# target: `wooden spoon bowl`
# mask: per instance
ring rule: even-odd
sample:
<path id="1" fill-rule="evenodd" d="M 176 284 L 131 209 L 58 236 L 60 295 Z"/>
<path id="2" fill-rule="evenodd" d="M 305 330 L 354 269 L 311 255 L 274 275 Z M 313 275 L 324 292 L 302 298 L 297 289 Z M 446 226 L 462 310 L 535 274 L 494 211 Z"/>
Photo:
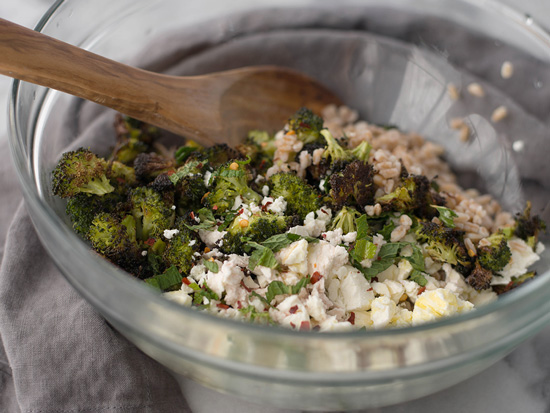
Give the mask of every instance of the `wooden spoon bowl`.
<path id="1" fill-rule="evenodd" d="M 114 109 L 129 116 L 194 140 L 206 146 L 218 143 L 236 144 L 242 141 L 249 130 L 260 129 L 273 131 L 280 127 L 299 107 L 306 106 L 316 112 L 329 103 L 340 104 L 339 98 L 318 82 L 303 74 L 287 68 L 272 66 L 254 66 L 198 76 L 181 77 L 164 75 L 131 67 L 97 55 L 0 18 L 0 74 L 44 86 L 74 95 Z"/>

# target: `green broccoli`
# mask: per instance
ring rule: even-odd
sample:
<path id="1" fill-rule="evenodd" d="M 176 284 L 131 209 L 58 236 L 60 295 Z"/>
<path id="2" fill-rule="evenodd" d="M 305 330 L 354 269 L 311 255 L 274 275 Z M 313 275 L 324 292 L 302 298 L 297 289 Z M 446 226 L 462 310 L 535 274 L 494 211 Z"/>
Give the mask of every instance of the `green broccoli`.
<path id="1" fill-rule="evenodd" d="M 166 158 L 156 153 L 141 153 L 135 158 L 134 163 L 135 174 L 138 179 L 143 182 L 148 182 L 154 180 L 159 175 L 165 173 L 173 173 L 175 170 L 175 159 Z"/>
<path id="2" fill-rule="evenodd" d="M 341 146 L 339 142 L 334 138 L 328 129 L 324 129 L 319 132 L 325 139 L 327 144 L 327 148 L 323 154 L 323 158 L 330 159 L 331 165 L 340 164 L 346 164 L 352 160 L 353 160 L 353 156 L 350 151 Z"/>
<path id="3" fill-rule="evenodd" d="M 264 172 L 271 166 L 273 165 L 273 159 L 276 148 L 274 136 L 265 131 L 255 130 L 249 132 L 247 139 L 236 147 L 240 154 L 246 158 L 251 158 L 251 164 L 258 170 Z"/>
<path id="4" fill-rule="evenodd" d="M 179 217 L 176 221 L 175 228 L 178 232 L 169 239 L 166 239 L 166 248 L 162 256 L 167 267 L 175 266 L 181 274 L 187 275 L 193 266 L 194 254 L 199 252 L 202 248 L 202 243 L 196 234 L 185 226 L 183 217 Z"/>
<path id="5" fill-rule="evenodd" d="M 477 252 L 479 263 L 484 268 L 494 272 L 499 272 L 510 262 L 511 256 L 511 251 L 508 245 L 505 235 L 501 232 L 497 232 L 487 238 L 491 245 L 478 247 Z"/>
<path id="6" fill-rule="evenodd" d="M 473 259 L 469 254 L 464 244 L 464 235 L 463 231 L 441 225 L 434 222 L 429 221 L 427 222 L 420 222 L 416 231 L 418 241 L 424 244 L 424 249 L 434 260 L 451 264 L 460 272 L 464 274 L 471 272 L 473 265 Z"/>
<path id="7" fill-rule="evenodd" d="M 86 236 L 95 216 L 101 212 L 111 213 L 117 209 L 117 205 L 125 201 L 125 197 L 117 192 L 112 192 L 102 196 L 80 193 L 69 199 L 66 206 L 66 212 L 73 224 L 73 229 L 82 236 Z"/>
<path id="8" fill-rule="evenodd" d="M 265 212 L 259 212 L 254 214 L 248 219 L 241 219 L 239 216 L 235 217 L 230 226 L 227 228 L 227 232 L 224 237 L 220 249 L 227 254 L 244 254 L 244 245 L 249 241 L 260 243 L 274 235 L 285 232 L 289 225 L 292 221 L 292 217 L 288 216 L 283 216 Z"/>
<path id="9" fill-rule="evenodd" d="M 305 144 L 322 141 L 320 135 L 323 128 L 323 119 L 315 114 L 308 108 L 301 108 L 289 119 L 288 123 L 289 131 L 295 131 L 297 138 Z"/>
<path id="10" fill-rule="evenodd" d="M 109 164 L 108 174 L 107 174 L 110 180 L 120 187 L 133 186 L 137 184 L 137 180 L 136 175 L 134 168 L 123 163 L 118 161 L 111 161 Z"/>
<path id="11" fill-rule="evenodd" d="M 212 174 L 210 182 L 210 191 L 204 201 L 207 206 L 212 209 L 218 214 L 222 214 L 232 208 L 235 203 L 235 200 L 239 195 L 242 199 L 243 203 L 249 203 L 253 202 L 259 205 L 263 197 L 250 188 L 248 182 L 248 172 L 246 168 L 246 161 L 242 161 L 234 160 L 222 165 L 215 171 Z"/>
<path id="12" fill-rule="evenodd" d="M 174 222 L 176 212 L 172 209 L 173 201 L 168 200 L 160 193 L 149 187 L 137 187 L 130 191 L 129 199 L 132 214 L 136 222 L 137 238 L 142 241 L 146 241 L 151 238 L 154 239 L 159 237 L 165 229 L 170 229 Z"/>
<path id="13" fill-rule="evenodd" d="M 135 119 L 118 114 L 115 120 L 115 129 L 117 133 L 117 142 L 112 155 L 112 159 L 128 165 L 132 163 L 139 154 L 151 151 L 153 142 L 158 136 L 158 129 Z"/>
<path id="14" fill-rule="evenodd" d="M 228 146 L 227 144 L 219 144 L 206 148 L 200 150 L 192 153 L 189 158 L 190 159 L 201 161 L 204 165 L 208 164 L 211 168 L 217 168 L 231 161 L 239 159 L 242 160 L 242 154 L 238 150 Z"/>
<path id="15" fill-rule="evenodd" d="M 393 191 L 375 199 L 375 202 L 380 203 L 384 212 L 399 212 L 401 213 L 414 212 L 418 217 L 430 219 L 438 214 L 437 210 L 432 206 L 437 202 L 441 202 L 441 199 L 437 198 L 432 195 L 430 182 L 427 177 L 420 175 L 409 175 L 401 178 L 401 184 Z"/>
<path id="16" fill-rule="evenodd" d="M 115 190 L 107 177 L 108 169 L 108 163 L 104 159 L 97 156 L 89 150 L 84 148 L 81 148 L 74 151 L 65 152 L 52 173 L 52 187 L 54 195 L 64 198 L 68 198 L 74 196 L 79 193 L 88 193 L 98 195 L 104 195 Z"/>
<path id="17" fill-rule="evenodd" d="M 369 157 L 372 147 L 367 141 L 363 141 L 357 146 L 350 151 L 350 152 L 354 159 L 364 162 L 368 162 Z"/>
<path id="18" fill-rule="evenodd" d="M 374 173 L 373 167 L 369 164 L 361 161 L 353 161 L 347 165 L 344 169 L 339 172 L 335 173 L 330 176 L 330 195 L 334 204 L 337 208 L 343 205 L 355 205 L 362 208 L 373 203 L 376 188 L 373 181 Z"/>
<path id="19" fill-rule="evenodd" d="M 297 215 L 303 220 L 308 213 L 316 211 L 320 208 L 320 194 L 304 180 L 296 175 L 291 173 L 278 173 L 269 177 L 268 184 L 270 188 L 270 196 L 274 198 L 283 197 L 287 203 L 286 215 Z"/>
<path id="20" fill-rule="evenodd" d="M 94 217 L 90 226 L 87 237 L 95 251 L 104 256 L 117 265 L 128 271 L 135 273 L 141 265 L 143 261 L 143 257 L 136 239 L 136 223 L 134 217 L 130 215 L 123 216 L 113 213 L 101 212 Z"/>
<path id="21" fill-rule="evenodd" d="M 356 209 L 352 207 L 348 207 L 344 206 L 337 214 L 333 219 L 330 229 L 334 230 L 338 228 L 341 228 L 344 234 L 355 231 L 357 230 L 357 226 L 356 221 L 361 215 Z"/>
<path id="22" fill-rule="evenodd" d="M 528 201 L 522 214 L 517 214 L 515 221 L 514 235 L 524 240 L 530 246 L 535 250 L 539 235 L 541 231 L 545 231 L 546 225 L 544 221 L 537 215 L 531 217 L 531 202 Z"/>

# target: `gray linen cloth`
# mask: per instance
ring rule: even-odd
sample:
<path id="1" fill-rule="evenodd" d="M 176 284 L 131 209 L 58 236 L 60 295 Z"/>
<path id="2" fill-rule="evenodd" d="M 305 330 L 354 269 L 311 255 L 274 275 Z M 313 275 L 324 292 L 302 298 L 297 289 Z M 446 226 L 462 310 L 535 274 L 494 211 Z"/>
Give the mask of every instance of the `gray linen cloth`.
<path id="1" fill-rule="evenodd" d="M 0 213 L 0 411 L 15 412 L 80 412 L 93 411 L 190 412 L 175 381 L 162 367 L 142 353 L 110 327 L 73 289 L 58 272 L 40 244 L 24 206 L 8 156 L 7 144 L 3 141 L 0 147 L 0 191 L 2 198 Z M 522 83 L 504 84 L 483 58 L 485 51 L 495 48 L 490 40 L 478 38 L 460 39 L 461 33 L 452 34 L 444 23 L 423 20 L 419 17 L 403 17 L 398 26 L 385 26 L 374 12 L 367 15 L 353 10 L 315 14 L 294 11 L 290 13 L 272 11 L 267 21 L 263 15 L 238 16 L 224 24 L 208 26 L 218 29 L 197 31 L 165 39 L 140 58 L 143 67 L 170 73 L 193 74 L 250 64 L 270 63 L 287 65 L 313 73 L 329 86 L 339 85 L 342 98 L 353 102 L 354 86 L 345 82 L 357 71 L 372 63 L 368 39 L 363 36 L 365 30 L 380 34 L 389 34 L 398 39 L 423 39 L 439 50 L 461 50 L 464 58 L 473 53 L 477 59 L 467 59 L 472 74 L 512 93 Z M 93 135 L 88 127 L 102 109 L 89 103 L 80 102 L 73 110 L 79 122 L 65 131 L 73 138 Z M 521 103 L 531 115 L 542 120 L 547 116 L 548 107 L 526 97 Z M 341 32 L 331 41 L 332 34 L 320 36 L 320 21 L 327 28 Z M 302 59 L 307 49 L 320 51 L 314 59 Z M 491 58 L 501 61 L 513 55 L 500 48 L 501 59 L 493 54 Z M 460 66 L 460 53 L 455 53 L 453 64 Z M 540 62 L 532 62 L 531 70 L 540 68 Z M 295 31 L 296 26 L 311 29 L 310 34 L 302 29 Z M 547 86 L 538 93 L 550 94 Z M 527 164 L 519 167 L 531 174 Z M 437 36 L 445 30 L 448 36 Z M 369 116 L 369 107 L 362 114 Z M 228 35 L 232 40 L 225 45 Z M 541 76 L 550 76 L 546 70 Z"/>

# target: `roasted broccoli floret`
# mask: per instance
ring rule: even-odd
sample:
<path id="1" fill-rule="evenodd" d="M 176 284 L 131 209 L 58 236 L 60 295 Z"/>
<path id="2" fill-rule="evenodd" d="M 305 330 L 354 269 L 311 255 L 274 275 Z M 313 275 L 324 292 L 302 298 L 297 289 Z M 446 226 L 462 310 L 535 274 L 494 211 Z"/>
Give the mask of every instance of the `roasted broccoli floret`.
<path id="1" fill-rule="evenodd" d="M 478 247 L 477 252 L 479 263 L 484 268 L 494 272 L 499 272 L 510 262 L 511 256 L 511 251 L 508 245 L 505 235 L 501 232 L 497 232 L 488 237 L 487 240 L 489 241 L 490 245 Z"/>
<path id="2" fill-rule="evenodd" d="M 237 150 L 246 158 L 251 158 L 251 164 L 259 171 L 263 172 L 273 164 L 273 159 L 276 148 L 274 136 L 265 131 L 255 130 L 249 132 L 247 139 L 244 143 L 237 145 Z"/>
<path id="3" fill-rule="evenodd" d="M 175 163 L 174 159 L 167 158 L 156 153 L 141 153 L 134 159 L 134 165 L 135 173 L 138 179 L 144 182 L 148 182 L 154 180 L 159 175 L 165 173 L 170 173 L 175 171 L 174 167 Z"/>
<path id="4" fill-rule="evenodd" d="M 289 131 L 295 131 L 297 138 L 305 144 L 322 141 L 324 140 L 320 137 L 321 130 L 323 129 L 323 119 L 317 115 L 315 115 L 309 108 L 301 108 L 289 119 L 288 123 Z"/>
<path id="5" fill-rule="evenodd" d="M 184 225 L 184 219 L 180 217 L 176 220 L 175 227 L 178 232 L 169 239 L 165 240 L 166 244 L 166 248 L 163 254 L 163 259 L 165 263 L 166 267 L 176 266 L 179 272 L 184 275 L 187 275 L 193 266 L 194 254 L 200 251 L 202 247 L 202 243 L 196 234 Z"/>
<path id="6" fill-rule="evenodd" d="M 194 159 L 199 160 L 213 168 L 217 168 L 231 161 L 239 159 L 243 159 L 241 154 L 238 150 L 228 146 L 227 144 L 219 144 L 212 146 L 193 153 L 189 159 Z"/>
<path id="7" fill-rule="evenodd" d="M 112 161 L 109 163 L 108 176 L 112 183 L 120 187 L 133 186 L 137 184 L 137 180 L 136 175 L 134 168 L 123 163 L 118 161 Z"/>
<path id="8" fill-rule="evenodd" d="M 260 243 L 272 236 L 286 231 L 292 219 L 290 216 L 283 216 L 265 212 L 259 212 L 254 214 L 247 219 L 243 219 L 239 216 L 235 217 L 231 225 L 227 228 L 227 232 L 224 237 L 220 249 L 227 254 L 242 254 L 245 252 L 243 248 L 247 240 Z"/>
<path id="9" fill-rule="evenodd" d="M 420 175 L 409 175 L 402 178 L 399 186 L 390 193 L 377 198 L 375 202 L 379 203 L 382 207 L 383 211 L 404 213 L 409 212 L 413 212 L 420 217 L 430 219 L 438 215 L 437 211 L 432 205 L 442 202 L 442 199 L 432 196 L 430 182 L 427 177 Z"/>
<path id="10" fill-rule="evenodd" d="M 136 221 L 137 238 L 142 241 L 146 241 L 149 239 L 156 239 L 162 234 L 165 229 L 170 229 L 174 222 L 175 216 L 175 212 L 172 207 L 173 203 L 173 198 L 171 201 L 166 199 L 162 194 L 149 187 L 137 187 L 130 192 L 129 201 L 131 205 L 131 212 Z"/>
<path id="11" fill-rule="evenodd" d="M 136 223 L 134 217 L 130 215 L 123 216 L 113 213 L 102 212 L 96 215 L 92 221 L 87 237 L 91 244 L 93 249 L 127 271 L 136 272 L 143 262 L 143 258 L 138 244 L 136 238 Z"/>
<path id="12" fill-rule="evenodd" d="M 330 159 L 331 165 L 338 164 L 345 164 L 353 160 L 353 156 L 350 151 L 341 146 L 338 142 L 332 135 L 328 129 L 323 129 L 320 133 L 325 139 L 327 144 L 327 148 L 323 154 L 323 158 Z"/>
<path id="13" fill-rule="evenodd" d="M 528 245 L 535 249 L 540 232 L 546 230 L 546 223 L 537 215 L 531 217 L 531 202 L 528 201 L 522 214 L 518 214 L 515 218 L 516 224 L 515 223 L 514 235 L 526 241 Z"/>
<path id="14" fill-rule="evenodd" d="M 356 221 L 361 215 L 354 207 L 348 207 L 344 206 L 337 214 L 334 218 L 331 225 L 330 229 L 334 230 L 338 228 L 341 228 L 344 234 L 358 230 L 357 229 Z"/>
<path id="15" fill-rule="evenodd" d="M 205 199 L 206 206 L 221 214 L 231 209 L 235 203 L 235 199 L 240 196 L 243 203 L 249 204 L 251 201 L 259 205 L 263 197 L 251 189 L 248 184 L 248 173 L 246 167 L 246 162 L 240 161 L 229 161 L 213 172 L 210 181 L 209 192 Z"/>
<path id="16" fill-rule="evenodd" d="M 475 266 L 471 272 L 466 279 L 470 286 L 477 290 L 481 290 L 490 288 L 493 275 L 492 271 L 481 266 L 479 262 L 480 261 L 476 261 Z"/>
<path id="17" fill-rule="evenodd" d="M 342 171 L 333 174 L 330 178 L 330 195 L 335 206 L 340 207 L 343 205 L 355 205 L 362 207 L 373 203 L 376 188 L 373 181 L 374 173 L 373 167 L 369 164 L 361 161 L 353 161 L 346 166 Z"/>
<path id="18" fill-rule="evenodd" d="M 64 153 L 61 159 L 52 172 L 52 187 L 54 195 L 64 198 L 68 198 L 74 196 L 79 193 L 88 193 L 98 195 L 104 195 L 116 190 L 111 184 L 107 176 L 108 170 L 108 163 L 104 159 L 97 156 L 89 150 L 84 148 L 81 148 L 77 150 Z"/>
<path id="19" fill-rule="evenodd" d="M 364 162 L 368 162 L 369 156 L 372 148 L 370 144 L 366 141 L 364 141 L 350 151 L 351 154 L 354 159 Z"/>
<path id="20" fill-rule="evenodd" d="M 319 193 L 303 179 L 292 173 L 277 173 L 269 178 L 268 185 L 270 188 L 270 196 L 274 198 L 283 197 L 287 203 L 286 215 L 297 215 L 303 220 L 307 214 L 313 211 L 317 211 L 320 207 Z"/>
<path id="21" fill-rule="evenodd" d="M 127 116 L 117 115 L 115 122 L 115 128 L 117 135 L 117 142 L 112 155 L 112 159 L 130 165 L 140 153 L 149 152 L 152 148 L 152 142 L 158 137 L 158 129 L 142 122 L 134 119 Z"/>
<path id="22" fill-rule="evenodd" d="M 424 244 L 425 251 L 435 260 L 448 263 L 455 266 L 459 272 L 468 274 L 471 270 L 473 266 L 473 259 L 468 253 L 467 249 L 464 244 L 464 234 L 462 231 L 429 221 L 430 222 L 420 222 L 417 231 L 417 239 Z"/>
<path id="23" fill-rule="evenodd" d="M 117 192 L 112 192 L 102 196 L 81 193 L 76 195 L 68 200 L 66 208 L 66 212 L 73 224 L 74 230 L 82 236 L 86 236 L 94 218 L 98 214 L 102 212 L 110 213 L 115 211 L 120 203 L 125 202 L 125 197 Z"/>

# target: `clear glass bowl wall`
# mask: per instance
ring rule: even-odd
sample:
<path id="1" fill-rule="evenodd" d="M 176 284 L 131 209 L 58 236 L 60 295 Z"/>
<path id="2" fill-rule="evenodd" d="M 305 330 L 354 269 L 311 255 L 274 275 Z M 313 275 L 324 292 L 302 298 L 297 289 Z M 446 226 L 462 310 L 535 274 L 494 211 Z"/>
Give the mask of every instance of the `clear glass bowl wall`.
<path id="1" fill-rule="evenodd" d="M 547 218 L 548 180 L 548 99 L 545 70 L 550 56 L 550 38 L 529 19 L 492 1 L 440 0 L 427 1 L 384 0 L 332 2 L 299 0 L 287 1 L 165 1 L 133 0 L 81 2 L 68 0 L 58 2 L 41 21 L 37 30 L 118 61 L 141 62 L 145 68 L 160 70 L 179 59 L 197 59 L 198 63 L 187 67 L 182 73 L 200 72 L 202 56 L 217 48 L 238 43 L 254 35 L 276 38 L 281 30 L 292 30 L 301 37 L 316 36 L 322 39 L 358 36 L 347 50 L 345 38 L 310 56 L 294 44 L 285 58 L 276 47 L 263 47 L 240 60 L 220 60 L 216 66 L 263 63 L 287 64 L 310 73 L 341 94 L 344 101 L 358 110 L 366 120 L 418 132 L 446 147 L 449 160 L 466 182 L 491 191 L 505 206 L 516 209 L 527 199 L 533 199 L 534 209 Z M 15 81 L 10 106 L 11 148 L 29 211 L 41 240 L 68 281 L 114 326 L 148 354 L 168 367 L 176 377 L 188 376 L 204 385 L 260 403 L 307 410 L 344 409 L 386 405 L 429 394 L 458 382 L 488 367 L 548 323 L 550 316 L 548 254 L 544 254 L 538 266 L 539 277 L 522 288 L 474 312 L 432 324 L 404 329 L 326 334 L 288 331 L 224 320 L 168 302 L 90 252 L 88 246 L 73 233 L 64 213 L 64 204 L 50 194 L 50 172 L 62 152 L 73 143 L 75 130 L 91 123 L 104 109 L 91 107 L 85 113 L 76 99 L 38 86 Z M 460 103 L 453 102 L 445 91 L 450 81 L 463 89 L 473 79 L 485 83 L 488 93 L 483 105 L 464 94 Z M 466 116 L 475 133 L 470 144 L 461 143 L 447 124 L 454 116 Z M 512 56 L 517 69 L 528 68 L 512 82 L 505 83 L 498 74 L 505 56 Z M 500 127 L 489 121 L 492 108 L 505 102 L 514 116 Z M 178 50 L 178 54 L 159 65 L 156 49 Z M 89 141 L 91 149 L 104 154 L 109 146 L 100 138 Z M 173 37 L 175 32 L 196 33 L 191 37 Z"/>

